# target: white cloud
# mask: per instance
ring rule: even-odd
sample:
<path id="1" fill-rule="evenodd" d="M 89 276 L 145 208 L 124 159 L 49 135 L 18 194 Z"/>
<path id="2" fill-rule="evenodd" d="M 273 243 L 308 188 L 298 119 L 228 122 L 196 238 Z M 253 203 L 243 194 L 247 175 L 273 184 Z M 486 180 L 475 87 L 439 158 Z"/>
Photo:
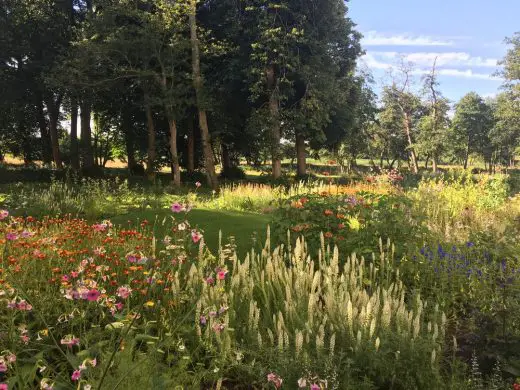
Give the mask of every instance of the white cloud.
<path id="1" fill-rule="evenodd" d="M 415 68 L 413 73 L 419 75 L 427 74 L 431 71 L 431 67 L 437 57 L 437 66 L 436 73 L 442 76 L 446 76 L 487 80 L 501 80 L 501 78 L 493 75 L 491 69 L 488 73 L 481 71 L 477 71 L 474 69 L 485 68 L 497 68 L 497 60 L 493 58 L 473 57 L 468 53 L 462 52 L 452 52 L 442 53 L 430 52 L 402 53 L 390 51 L 370 51 L 361 60 L 368 68 L 373 69 L 387 70 L 399 64 L 402 60 L 406 63 L 412 63 Z"/>
<path id="2" fill-rule="evenodd" d="M 438 67 L 446 66 L 457 67 L 480 67 L 493 68 L 497 67 L 498 59 L 494 58 L 473 57 L 469 53 L 463 52 L 443 52 L 445 53 L 431 52 L 403 53 L 392 52 L 372 51 L 371 54 L 376 57 L 395 60 L 399 58 L 403 58 L 405 62 L 411 62 L 420 67 L 424 66 L 431 67 L 435 60 Z"/>
<path id="3" fill-rule="evenodd" d="M 404 34 L 393 35 L 381 33 L 374 31 L 365 32 L 362 41 L 363 46 L 451 46 L 455 44 L 453 39 L 431 37 L 422 35 Z"/>

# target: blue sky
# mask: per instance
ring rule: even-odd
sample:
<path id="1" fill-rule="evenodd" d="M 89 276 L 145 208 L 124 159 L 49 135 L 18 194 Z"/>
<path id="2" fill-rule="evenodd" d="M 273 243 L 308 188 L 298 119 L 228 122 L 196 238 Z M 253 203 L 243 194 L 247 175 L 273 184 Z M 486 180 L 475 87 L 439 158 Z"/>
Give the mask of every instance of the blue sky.
<path id="1" fill-rule="evenodd" d="M 363 44 L 366 54 L 361 61 L 361 66 L 371 70 L 377 85 L 375 89 L 379 91 L 381 85 L 389 80 L 389 68 L 399 63 L 401 56 L 405 61 L 414 63 L 416 88 L 420 88 L 421 75 L 430 69 L 436 56 L 440 86 L 442 94 L 454 102 L 468 92 L 475 91 L 484 97 L 495 96 L 502 83 L 500 78 L 492 75 L 498 70 L 497 61 L 503 58 L 508 48 L 503 42 L 505 37 L 513 35 L 515 31 L 519 31 L 520 0 L 439 0 L 435 1 L 413 0 L 351 0 L 349 4 L 349 15 L 358 26 L 357 30 L 364 34 Z"/>

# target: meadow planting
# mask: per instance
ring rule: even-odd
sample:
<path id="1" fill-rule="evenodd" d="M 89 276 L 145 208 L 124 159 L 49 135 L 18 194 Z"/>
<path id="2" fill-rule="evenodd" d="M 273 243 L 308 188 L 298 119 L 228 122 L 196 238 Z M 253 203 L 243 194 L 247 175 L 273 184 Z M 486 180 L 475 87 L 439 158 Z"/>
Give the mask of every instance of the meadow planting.
<path id="1" fill-rule="evenodd" d="M 126 182 L 86 181 L 80 183 L 54 182 L 49 185 L 30 186 L 18 184 L 4 187 L 0 226 L 1 237 L 0 296 L 0 387 L 20 389 L 212 388 L 393 389 L 513 389 L 520 367 L 518 352 L 520 333 L 518 225 L 520 203 L 509 187 L 509 176 L 475 176 L 464 173 L 422 179 L 415 188 L 402 187 L 402 178 L 384 175 L 348 185 L 302 183 L 291 186 L 237 185 L 225 188 L 219 193 L 204 191 L 197 183 L 180 194 L 171 194 L 167 188 L 130 188 Z M 219 235 L 216 246 L 208 246 L 205 226 L 219 224 L 226 230 L 226 213 L 247 209 L 269 219 L 267 224 L 255 227 L 255 237 L 245 251 L 236 248 L 243 237 Z M 222 213 L 218 219 L 193 223 L 191 217 L 205 210 Z M 152 219 L 143 218 L 145 211 L 156 216 Z"/>

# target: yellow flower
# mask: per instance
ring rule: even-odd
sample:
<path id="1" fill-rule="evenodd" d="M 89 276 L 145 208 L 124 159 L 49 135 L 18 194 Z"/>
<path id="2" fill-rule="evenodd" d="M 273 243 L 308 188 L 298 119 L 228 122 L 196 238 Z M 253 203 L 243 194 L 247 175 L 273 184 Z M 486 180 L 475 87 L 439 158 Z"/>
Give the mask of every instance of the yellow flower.
<path id="1" fill-rule="evenodd" d="M 147 301 L 144 305 L 147 307 L 152 307 L 156 304 L 152 301 Z"/>

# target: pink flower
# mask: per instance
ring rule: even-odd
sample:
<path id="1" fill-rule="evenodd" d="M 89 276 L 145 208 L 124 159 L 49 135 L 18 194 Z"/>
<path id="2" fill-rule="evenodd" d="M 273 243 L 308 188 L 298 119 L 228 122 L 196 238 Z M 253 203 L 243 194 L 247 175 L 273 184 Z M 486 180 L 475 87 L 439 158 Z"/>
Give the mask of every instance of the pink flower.
<path id="1" fill-rule="evenodd" d="M 305 378 L 300 378 L 297 383 L 298 383 L 299 388 L 306 388 L 307 386 L 307 382 Z"/>
<path id="2" fill-rule="evenodd" d="M 31 338 L 26 335 L 21 335 L 20 338 L 23 343 L 27 345 L 29 343 L 30 339 Z"/>
<path id="3" fill-rule="evenodd" d="M 207 277 L 205 280 L 206 283 L 210 285 L 213 285 L 215 281 L 213 277 Z"/>
<path id="4" fill-rule="evenodd" d="M 175 213 L 179 213 L 182 212 L 183 208 L 181 204 L 177 202 L 171 205 L 171 211 Z"/>
<path id="5" fill-rule="evenodd" d="M 0 210 L 0 220 L 6 219 L 9 215 L 9 212 L 6 210 Z"/>
<path id="6" fill-rule="evenodd" d="M 228 272 L 229 271 L 223 270 L 219 270 L 217 274 L 217 278 L 220 280 L 224 280 Z"/>
<path id="7" fill-rule="evenodd" d="M 116 309 L 119 311 L 121 311 L 123 309 L 124 305 L 123 303 L 119 302 L 115 304 Z"/>
<path id="8" fill-rule="evenodd" d="M 21 233 L 21 237 L 24 238 L 28 238 L 34 235 L 35 234 L 26 230 L 25 230 Z"/>
<path id="9" fill-rule="evenodd" d="M 0 361 L 0 373 L 4 373 L 7 372 L 8 368 L 6 364 L 2 361 L 1 363 Z"/>
<path id="10" fill-rule="evenodd" d="M 89 290 L 86 296 L 86 299 L 89 301 L 97 301 L 101 294 L 98 290 L 94 289 L 90 289 L 92 290 Z"/>
<path id="11" fill-rule="evenodd" d="M 72 373 L 71 377 L 72 381 L 78 381 L 81 377 L 81 372 L 80 370 L 76 370 Z"/>
<path id="12" fill-rule="evenodd" d="M 8 390 L 8 385 L 4 383 L 0 383 L 0 390 Z"/>
<path id="13" fill-rule="evenodd" d="M 71 271 L 71 275 L 73 278 L 77 278 L 79 274 L 79 273 L 75 271 Z"/>
<path id="14" fill-rule="evenodd" d="M 136 263 L 138 259 L 136 255 L 132 254 L 128 254 L 127 257 L 128 262 L 132 263 Z"/>
<path id="15" fill-rule="evenodd" d="M 93 225 L 93 229 L 98 232 L 103 232 L 107 229 L 108 225 L 104 223 L 100 224 L 97 224 Z"/>
<path id="16" fill-rule="evenodd" d="M 312 385 L 311 383 L 310 390 L 320 390 L 321 388 L 320 386 L 314 383 Z"/>
<path id="17" fill-rule="evenodd" d="M 197 181 L 195 184 L 195 185 L 197 188 L 201 187 L 202 184 L 201 183 Z"/>
<path id="18" fill-rule="evenodd" d="M 66 337 L 60 341 L 61 344 L 70 347 L 77 345 L 79 345 L 80 340 L 78 339 L 80 338 L 76 338 L 69 336 Z"/>
<path id="19" fill-rule="evenodd" d="M 126 286 L 122 286 L 117 289 L 117 296 L 118 296 L 123 299 L 127 299 L 131 294 L 132 290 L 130 287 Z"/>
<path id="20" fill-rule="evenodd" d="M 267 381 L 273 383 L 276 388 L 280 388 L 282 385 L 283 381 L 281 377 L 274 373 L 271 373 L 267 375 Z"/>
<path id="21" fill-rule="evenodd" d="M 205 316 L 200 316 L 200 324 L 204 326 L 207 324 L 207 320 Z"/>
<path id="22" fill-rule="evenodd" d="M 32 305 L 31 305 L 24 300 L 21 300 L 17 305 L 17 309 L 24 311 L 31 311 L 32 309 Z"/>
<path id="23" fill-rule="evenodd" d="M 225 326 L 226 325 L 222 324 L 217 323 L 213 325 L 212 328 L 216 333 L 219 333 L 224 330 Z"/>
<path id="24" fill-rule="evenodd" d="M 194 230 L 195 231 L 192 231 L 191 235 L 193 243 L 197 244 L 202 238 L 203 237 L 199 232 Z"/>
<path id="25" fill-rule="evenodd" d="M 6 239 L 9 241 L 13 241 L 18 239 L 18 235 L 15 233 L 7 233 L 6 235 Z"/>
<path id="26" fill-rule="evenodd" d="M 15 354 L 11 353 L 8 356 L 7 354 L 7 359 L 9 363 L 13 363 L 16 362 L 16 358 L 17 359 Z"/>

